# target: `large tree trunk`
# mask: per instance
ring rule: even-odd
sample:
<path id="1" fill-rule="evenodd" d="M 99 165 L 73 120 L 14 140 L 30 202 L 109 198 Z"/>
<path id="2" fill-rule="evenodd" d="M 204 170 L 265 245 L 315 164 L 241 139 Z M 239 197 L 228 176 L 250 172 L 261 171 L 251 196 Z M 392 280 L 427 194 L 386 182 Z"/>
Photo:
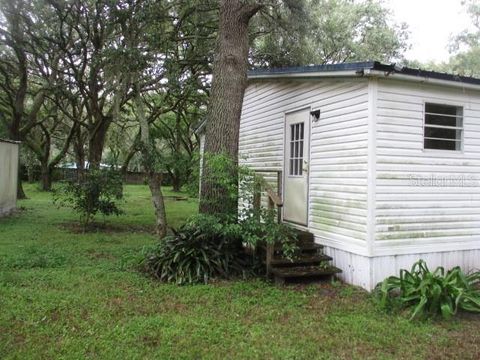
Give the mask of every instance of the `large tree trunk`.
<path id="1" fill-rule="evenodd" d="M 237 201 L 221 186 L 211 179 L 208 163 L 209 155 L 217 155 L 222 154 L 228 156 L 235 165 L 238 160 L 238 149 L 239 125 L 244 93 L 247 84 L 248 54 L 249 47 L 248 26 L 250 19 L 261 9 L 262 5 L 256 4 L 246 4 L 240 0 L 220 0 L 220 17 L 216 52 L 214 61 L 212 87 L 207 114 L 205 149 L 206 156 L 203 165 L 200 207 L 202 213 L 216 214 L 221 213 L 235 213 L 237 208 Z M 229 174 L 234 181 L 238 177 L 236 173 Z"/>
<path id="2" fill-rule="evenodd" d="M 97 125 L 91 131 L 89 135 L 89 145 L 88 154 L 89 168 L 97 169 L 100 168 L 104 146 L 108 129 L 110 125 L 111 121 L 107 119 L 102 118 L 102 120 L 97 120 Z M 104 115 L 98 115 L 102 117 Z"/>

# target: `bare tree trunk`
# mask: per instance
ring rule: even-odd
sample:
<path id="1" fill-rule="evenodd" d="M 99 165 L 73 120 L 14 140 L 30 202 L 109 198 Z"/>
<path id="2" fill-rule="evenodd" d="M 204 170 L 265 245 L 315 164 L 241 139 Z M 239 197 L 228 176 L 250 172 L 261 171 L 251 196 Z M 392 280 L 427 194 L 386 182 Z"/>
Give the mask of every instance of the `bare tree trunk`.
<path id="1" fill-rule="evenodd" d="M 18 169 L 17 188 L 17 199 L 27 199 L 27 197 L 24 191 L 23 186 L 22 177 L 21 162 L 19 159 L 18 164 Z"/>
<path id="2" fill-rule="evenodd" d="M 28 180 L 27 180 L 29 183 L 33 183 L 35 180 L 34 172 L 34 168 L 31 166 L 30 165 L 27 169 L 27 174 Z"/>
<path id="3" fill-rule="evenodd" d="M 22 170 L 22 166 L 20 153 L 19 154 L 18 161 L 17 184 L 17 199 L 27 199 L 27 197 L 25 193 L 23 188 L 22 175 L 23 175 Z M 13 123 L 10 129 L 10 138 L 16 141 L 21 141 L 20 128 L 19 130 L 20 122 L 20 118 L 18 119 L 14 119 Z M 20 152 L 23 145 L 21 143 L 19 146 L 19 152 Z"/>
<path id="4" fill-rule="evenodd" d="M 172 191 L 175 192 L 180 192 L 181 188 L 181 184 L 182 184 L 181 180 L 180 175 L 175 173 L 175 171 L 173 172 L 172 181 Z"/>
<path id="5" fill-rule="evenodd" d="M 48 158 L 47 161 L 42 161 L 41 166 L 41 175 L 40 182 L 41 190 L 44 191 L 51 191 L 52 183 L 52 175 L 53 169 L 49 166 L 48 162 Z"/>
<path id="6" fill-rule="evenodd" d="M 137 117 L 140 124 L 141 138 L 140 137 L 141 147 L 142 161 L 152 198 L 152 203 L 154 207 L 156 219 L 156 232 L 160 239 L 166 236 L 167 228 L 167 223 L 165 207 L 161 186 L 161 174 L 157 173 L 155 167 L 155 152 L 150 137 L 148 120 L 146 119 L 143 101 L 137 87 L 136 91 L 135 102 L 137 113 Z"/>
<path id="7" fill-rule="evenodd" d="M 125 176 L 127 173 L 130 162 L 135 155 L 138 151 L 138 148 L 137 141 L 136 139 L 133 145 L 126 156 L 121 167 L 121 173 Z"/>
<path id="8" fill-rule="evenodd" d="M 156 221 L 156 232 L 160 239 L 165 238 L 167 228 L 166 215 L 163 196 L 161 188 L 161 184 L 162 178 L 161 174 L 152 172 L 148 172 L 147 175 L 148 176 L 147 180 L 148 184 L 152 197 L 152 203 L 154 207 L 155 211 Z"/>
<path id="9" fill-rule="evenodd" d="M 80 127 L 78 127 L 75 133 L 75 139 L 73 145 L 73 149 L 76 166 L 77 170 L 76 173 L 77 179 L 82 179 L 84 174 L 85 166 L 85 152 L 84 148 L 82 132 Z"/>
<path id="10" fill-rule="evenodd" d="M 209 177 L 208 155 L 221 154 L 228 156 L 236 165 L 238 159 L 239 124 L 244 93 L 247 83 L 248 55 L 249 46 L 248 27 L 250 19 L 263 7 L 259 4 L 248 4 L 240 0 L 220 0 L 220 15 L 217 45 L 213 68 L 213 77 L 211 93 L 207 116 L 205 151 L 206 157 L 203 166 L 203 176 L 201 190 L 200 212 L 204 213 L 215 214 L 228 212 L 235 213 L 237 208 L 237 201 L 213 181 Z M 237 177 L 237 173 L 232 173 L 233 180 Z"/>

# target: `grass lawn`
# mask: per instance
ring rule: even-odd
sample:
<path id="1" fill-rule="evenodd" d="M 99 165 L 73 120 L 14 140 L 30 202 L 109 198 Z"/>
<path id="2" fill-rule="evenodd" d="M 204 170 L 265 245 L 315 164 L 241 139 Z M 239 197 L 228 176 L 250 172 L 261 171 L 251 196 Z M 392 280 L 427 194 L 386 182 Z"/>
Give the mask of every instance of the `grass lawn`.
<path id="1" fill-rule="evenodd" d="M 370 296 L 359 289 L 337 283 L 279 288 L 260 280 L 223 282 L 217 284 L 180 287 L 158 283 L 134 271 L 129 265 L 144 245 L 155 243 L 155 237 L 150 232 L 153 216 L 147 188 L 143 186 L 126 186 L 126 215 L 108 220 L 109 227 L 95 233 L 82 234 L 69 231 L 68 224 L 76 218 L 69 210 L 55 208 L 49 194 L 38 192 L 34 186 L 27 186 L 26 191 L 30 199 L 19 202 L 24 210 L 15 216 L 0 220 L 0 359 L 137 359 L 378 359 L 480 359 L 480 316 L 463 316 L 451 322 L 409 322 L 406 316 L 388 315 L 376 309 Z M 171 201 L 166 202 L 169 223 L 176 226 L 196 210 L 196 201 Z"/>

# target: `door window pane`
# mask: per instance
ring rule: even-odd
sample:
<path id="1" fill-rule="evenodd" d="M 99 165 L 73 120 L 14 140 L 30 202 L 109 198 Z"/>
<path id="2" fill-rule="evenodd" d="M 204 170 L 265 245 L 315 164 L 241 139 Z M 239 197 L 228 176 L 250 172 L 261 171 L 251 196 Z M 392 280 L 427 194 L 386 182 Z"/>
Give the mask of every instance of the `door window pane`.
<path id="1" fill-rule="evenodd" d="M 303 172 L 303 160 L 304 132 L 304 123 L 290 124 L 290 132 L 291 133 L 290 140 L 289 169 L 289 175 L 294 176 L 301 176 Z"/>

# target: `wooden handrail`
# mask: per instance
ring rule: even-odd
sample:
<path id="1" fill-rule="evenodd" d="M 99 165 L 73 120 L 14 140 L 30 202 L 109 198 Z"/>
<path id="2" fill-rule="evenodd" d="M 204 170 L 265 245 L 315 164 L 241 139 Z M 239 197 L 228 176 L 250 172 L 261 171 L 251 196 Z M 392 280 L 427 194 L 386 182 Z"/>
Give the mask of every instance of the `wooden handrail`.
<path id="1" fill-rule="evenodd" d="M 282 207 L 283 205 L 283 201 L 280 197 L 279 195 L 275 194 L 272 188 L 270 187 L 266 187 L 265 190 L 270 199 L 273 203 L 274 205 L 278 207 Z"/>
<path id="2" fill-rule="evenodd" d="M 273 170 L 267 169 L 269 170 L 255 170 L 256 176 L 260 177 L 263 181 L 263 189 L 266 193 L 269 198 L 269 202 L 271 201 L 273 204 L 273 206 L 282 207 L 283 205 L 283 200 L 281 195 L 281 191 L 282 185 L 281 186 L 282 178 L 281 174 L 283 173 L 279 170 Z M 261 172 L 273 172 L 277 174 L 277 191 L 274 190 L 271 185 L 267 183 L 262 175 L 257 174 Z M 261 188 L 257 190 L 261 193 Z M 259 200 L 257 198 L 257 203 Z"/>
<path id="3" fill-rule="evenodd" d="M 282 189 L 282 171 L 276 170 L 259 170 L 255 171 L 256 175 L 260 177 L 263 181 L 263 189 L 266 193 L 268 197 L 268 208 L 272 210 L 277 206 L 277 222 L 281 224 L 281 207 L 283 206 L 283 202 L 281 193 Z M 270 243 L 266 243 L 266 273 L 268 278 L 271 273 L 271 263 L 273 258 L 274 250 L 274 244 Z M 271 185 L 267 183 L 261 174 L 257 174 L 261 172 L 275 172 L 277 175 L 277 192 L 273 189 Z M 261 184 L 258 184 L 259 187 L 255 190 L 253 202 L 253 206 L 258 209 L 260 208 L 261 204 L 261 194 L 262 188 Z"/>

